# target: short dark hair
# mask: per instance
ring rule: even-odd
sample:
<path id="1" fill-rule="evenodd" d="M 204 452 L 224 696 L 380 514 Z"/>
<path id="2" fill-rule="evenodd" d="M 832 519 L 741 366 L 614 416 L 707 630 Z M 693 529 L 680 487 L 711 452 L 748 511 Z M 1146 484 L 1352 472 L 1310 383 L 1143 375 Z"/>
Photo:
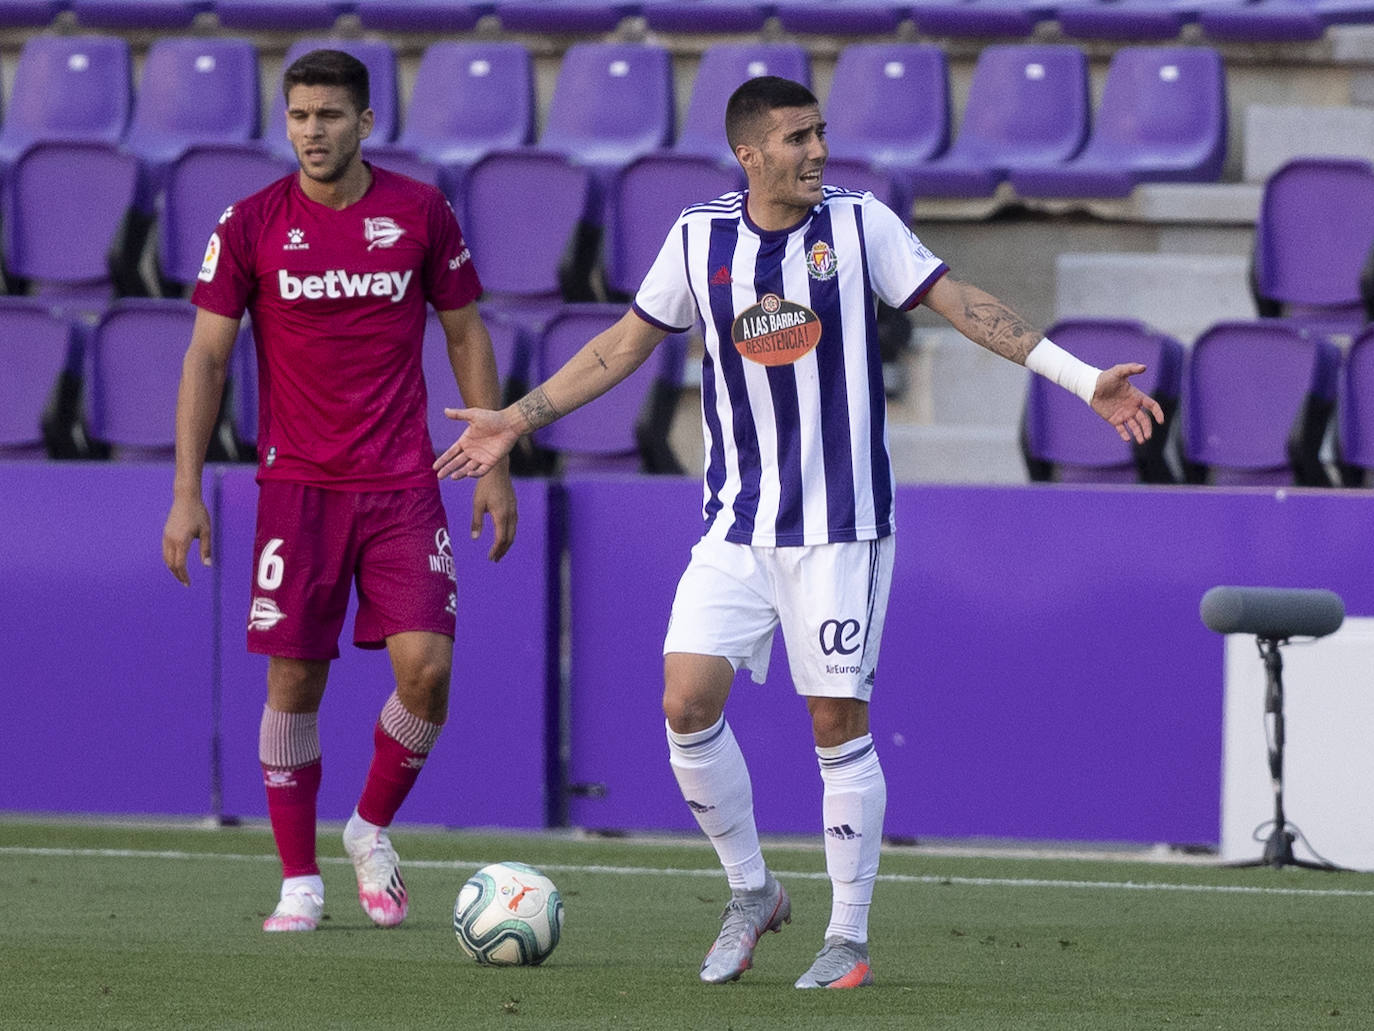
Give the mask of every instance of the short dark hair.
<path id="1" fill-rule="evenodd" d="M 317 49 L 306 53 L 292 63 L 283 74 L 283 95 L 289 100 L 290 91 L 297 85 L 314 86 L 341 86 L 347 90 L 359 113 L 370 107 L 370 84 L 367 66 L 351 54 L 335 49 Z"/>
<path id="2" fill-rule="evenodd" d="M 778 108 L 820 107 L 817 99 L 807 87 L 795 81 L 776 76 L 766 75 L 748 79 L 733 92 L 726 105 L 725 126 L 727 139 L 732 149 L 743 143 L 750 142 L 747 138 L 755 130 L 759 119 Z"/>

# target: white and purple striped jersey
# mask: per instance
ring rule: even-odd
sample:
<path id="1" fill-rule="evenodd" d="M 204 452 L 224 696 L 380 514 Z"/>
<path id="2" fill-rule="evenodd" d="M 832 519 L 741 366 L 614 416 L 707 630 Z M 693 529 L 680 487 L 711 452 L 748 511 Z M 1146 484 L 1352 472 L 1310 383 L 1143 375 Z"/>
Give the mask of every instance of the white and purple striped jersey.
<path id="1" fill-rule="evenodd" d="M 947 269 L 890 209 L 870 195 L 826 186 L 823 199 L 798 226 L 779 231 L 762 231 L 747 216 L 745 192 L 733 193 L 684 209 L 635 296 L 633 308 L 642 319 L 669 332 L 681 332 L 702 320 L 705 346 L 701 382 L 705 451 L 704 536 L 757 546 L 796 546 L 880 538 L 893 532 L 894 477 L 887 444 L 886 409 L 876 318 L 877 299 L 910 310 Z"/>

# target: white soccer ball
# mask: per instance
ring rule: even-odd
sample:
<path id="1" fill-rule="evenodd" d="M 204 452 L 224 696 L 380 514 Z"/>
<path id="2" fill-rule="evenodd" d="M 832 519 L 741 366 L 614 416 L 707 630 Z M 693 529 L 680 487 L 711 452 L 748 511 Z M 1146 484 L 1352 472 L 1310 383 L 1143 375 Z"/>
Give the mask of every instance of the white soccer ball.
<path id="1" fill-rule="evenodd" d="M 454 929 L 461 948 L 479 963 L 486 965 L 539 965 L 554 951 L 560 939 L 564 916 L 564 909 L 560 893 L 552 881 L 532 866 L 516 862 L 502 862 L 485 866 L 472 875 L 461 888 L 454 907 Z"/>

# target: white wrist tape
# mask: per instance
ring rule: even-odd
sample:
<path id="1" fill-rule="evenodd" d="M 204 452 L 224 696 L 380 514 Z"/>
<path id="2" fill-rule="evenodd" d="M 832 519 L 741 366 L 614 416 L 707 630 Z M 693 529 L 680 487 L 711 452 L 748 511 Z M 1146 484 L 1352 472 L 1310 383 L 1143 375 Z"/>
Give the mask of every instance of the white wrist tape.
<path id="1" fill-rule="evenodd" d="M 1048 337 L 1044 337 L 1029 353 L 1025 361 L 1026 368 L 1047 378 L 1078 396 L 1086 403 L 1091 403 L 1101 370 L 1084 362 L 1051 341 Z"/>

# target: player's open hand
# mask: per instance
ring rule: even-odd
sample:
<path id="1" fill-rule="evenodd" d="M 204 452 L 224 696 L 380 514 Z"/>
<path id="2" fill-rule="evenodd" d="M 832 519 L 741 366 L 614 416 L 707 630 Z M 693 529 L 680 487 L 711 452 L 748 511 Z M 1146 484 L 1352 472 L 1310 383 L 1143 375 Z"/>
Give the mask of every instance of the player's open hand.
<path id="1" fill-rule="evenodd" d="M 510 477 L 508 462 L 498 462 L 491 475 L 482 477 L 475 486 L 470 533 L 474 541 L 480 536 L 485 516 L 490 516 L 493 529 L 493 541 L 487 557 L 492 561 L 498 561 L 507 553 L 514 541 L 518 519 L 517 503 Z"/>
<path id="2" fill-rule="evenodd" d="M 199 539 L 201 563 L 207 567 L 212 564 L 211 543 L 212 537 L 209 513 L 201 499 L 177 498 L 173 503 L 164 527 L 162 546 L 164 563 L 178 581 L 189 587 L 188 559 L 192 540 Z"/>
<path id="3" fill-rule="evenodd" d="M 517 442 L 519 434 L 511 428 L 502 413 L 482 408 L 444 408 L 444 414 L 448 419 L 467 422 L 468 426 L 457 441 L 436 459 L 433 466 L 439 478 L 482 477 L 507 456 Z"/>
<path id="4" fill-rule="evenodd" d="M 1130 377 L 1145 372 L 1146 366 L 1136 363 L 1114 365 L 1099 375 L 1091 404 L 1092 408 L 1115 428 L 1123 441 L 1142 443 L 1152 436 L 1155 423 L 1163 425 L 1164 415 L 1161 406 L 1152 398 L 1141 391 L 1130 381 Z"/>

